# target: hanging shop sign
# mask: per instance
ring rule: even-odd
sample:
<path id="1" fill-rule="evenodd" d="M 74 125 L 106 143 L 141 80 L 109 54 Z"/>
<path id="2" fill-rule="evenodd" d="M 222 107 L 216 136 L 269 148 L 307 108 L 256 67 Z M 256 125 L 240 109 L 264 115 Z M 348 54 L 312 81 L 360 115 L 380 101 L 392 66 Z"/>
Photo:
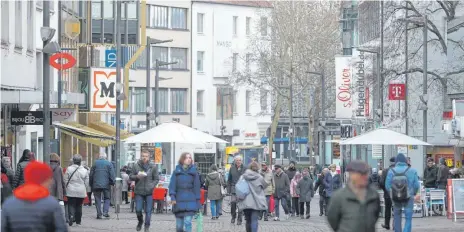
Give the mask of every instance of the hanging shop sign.
<path id="1" fill-rule="evenodd" d="M 75 65 L 77 61 L 76 60 L 71 54 L 67 53 L 56 53 L 50 57 L 50 65 L 56 69 L 59 70 L 66 70 L 71 68 Z M 67 60 L 67 62 L 63 64 L 63 60 Z M 59 60 L 60 62 L 57 61 Z"/>
<path id="2" fill-rule="evenodd" d="M 11 125 L 13 126 L 34 125 L 43 125 L 44 123 L 44 115 L 43 111 L 12 111 L 11 114 Z M 51 119 L 50 122 L 51 124 Z"/>
<path id="3" fill-rule="evenodd" d="M 116 108 L 116 71 L 113 69 L 109 69 L 93 68 L 91 69 L 90 88 L 90 111 L 107 112 L 115 112 Z"/>
<path id="4" fill-rule="evenodd" d="M 351 62 L 353 84 L 354 112 L 354 118 L 371 118 L 371 107 L 372 109 L 371 93 L 368 81 L 366 80 L 372 72 L 372 67 L 366 64 L 367 58 L 364 52 L 358 50 L 354 50 Z"/>
<path id="5" fill-rule="evenodd" d="M 335 70 L 336 80 L 336 118 L 352 118 L 354 108 L 352 92 L 352 86 L 353 82 L 352 77 L 352 72 L 350 62 L 351 57 L 343 56 L 336 56 L 335 59 L 335 64 L 336 72 Z"/>
<path id="6" fill-rule="evenodd" d="M 406 85 L 404 84 L 389 84 L 389 100 L 405 100 L 406 94 Z"/>

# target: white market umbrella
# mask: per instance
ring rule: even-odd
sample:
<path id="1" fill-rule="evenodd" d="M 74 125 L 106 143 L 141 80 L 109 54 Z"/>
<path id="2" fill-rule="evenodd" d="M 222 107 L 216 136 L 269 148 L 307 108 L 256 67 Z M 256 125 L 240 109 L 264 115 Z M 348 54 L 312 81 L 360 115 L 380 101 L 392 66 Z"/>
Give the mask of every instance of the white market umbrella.
<path id="1" fill-rule="evenodd" d="M 416 145 L 433 146 L 430 144 L 420 140 L 398 132 L 385 128 L 379 128 L 374 130 L 360 135 L 346 140 L 340 141 L 340 145 Z"/>
<path id="2" fill-rule="evenodd" d="M 128 138 L 123 141 L 129 143 L 184 143 L 193 144 L 216 143 L 228 143 L 227 141 L 220 139 L 216 137 L 192 128 L 179 123 L 173 122 L 166 122 L 168 123 L 163 123 L 151 129 L 141 133 Z"/>

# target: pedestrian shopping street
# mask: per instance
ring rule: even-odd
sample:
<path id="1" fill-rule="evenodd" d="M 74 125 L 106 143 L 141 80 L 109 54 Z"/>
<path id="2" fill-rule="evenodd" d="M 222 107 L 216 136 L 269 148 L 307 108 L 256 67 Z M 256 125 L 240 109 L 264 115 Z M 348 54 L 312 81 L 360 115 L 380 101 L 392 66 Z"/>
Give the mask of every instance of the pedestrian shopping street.
<path id="1" fill-rule="evenodd" d="M 122 205 L 118 220 L 114 213 L 114 209 L 110 209 L 110 219 L 96 220 L 96 214 L 95 207 L 83 206 L 83 217 L 81 226 L 73 226 L 69 228 L 70 232 L 80 232 L 113 231 L 124 232 L 135 231 L 137 221 L 135 213 L 130 213 L 129 205 Z M 287 220 L 282 219 L 278 222 L 270 221 L 267 222 L 259 221 L 259 231 L 270 232 L 327 232 L 332 231 L 329 227 L 324 217 L 319 217 L 319 212 L 318 203 L 319 197 L 315 196 L 311 203 L 311 219 L 302 219 L 294 217 Z M 443 216 L 435 216 L 437 217 L 417 218 L 413 218 L 413 227 L 412 231 L 429 232 L 443 231 L 450 232 L 455 232 L 462 231 L 464 219 L 455 223 Z M 245 232 L 245 225 L 238 226 L 230 224 L 230 215 L 225 214 L 218 220 L 212 221 L 209 215 L 204 218 L 204 232 L 227 232 L 231 231 L 238 232 Z M 155 232 L 159 231 L 168 232 L 175 231 L 175 217 L 170 213 L 168 214 L 153 214 L 151 221 L 151 231 Z M 381 228 L 380 225 L 384 218 L 380 218 L 377 227 L 379 232 L 388 231 Z M 196 222 L 194 221 L 194 226 L 193 231 L 196 231 Z"/>

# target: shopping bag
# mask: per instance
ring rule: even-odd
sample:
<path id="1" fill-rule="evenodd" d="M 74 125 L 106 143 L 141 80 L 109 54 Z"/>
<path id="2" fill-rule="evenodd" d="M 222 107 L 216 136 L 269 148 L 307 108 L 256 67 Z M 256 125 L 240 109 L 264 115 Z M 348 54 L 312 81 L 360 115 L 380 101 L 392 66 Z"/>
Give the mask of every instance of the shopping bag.
<path id="1" fill-rule="evenodd" d="M 271 194 L 270 201 L 269 212 L 272 213 L 274 212 L 275 204 L 274 198 Z"/>
<path id="2" fill-rule="evenodd" d="M 197 223 L 197 232 L 203 232 L 203 215 L 201 211 L 199 212 L 198 212 L 196 221 Z"/>

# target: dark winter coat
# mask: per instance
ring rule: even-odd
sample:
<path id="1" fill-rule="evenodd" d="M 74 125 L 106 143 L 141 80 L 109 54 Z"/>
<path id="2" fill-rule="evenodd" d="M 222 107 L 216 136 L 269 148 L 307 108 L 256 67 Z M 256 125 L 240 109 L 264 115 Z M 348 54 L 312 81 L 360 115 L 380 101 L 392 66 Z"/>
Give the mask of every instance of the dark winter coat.
<path id="1" fill-rule="evenodd" d="M 298 170 L 294 167 L 292 168 L 287 168 L 289 169 L 284 172 L 287 174 L 287 175 L 290 181 L 293 179 L 297 171 Z"/>
<path id="2" fill-rule="evenodd" d="M 438 169 L 434 164 L 432 167 L 428 167 L 428 165 L 424 170 L 423 179 L 424 187 L 427 188 L 436 188 L 437 180 Z"/>
<path id="3" fill-rule="evenodd" d="M 372 173 L 369 177 L 369 185 L 370 185 L 377 190 L 381 190 L 380 183 L 381 176 L 378 175 L 378 173 Z"/>
<path id="4" fill-rule="evenodd" d="M 446 166 L 444 158 L 440 158 L 439 163 L 440 163 L 438 168 L 437 179 L 437 188 L 442 189 L 446 189 L 448 176 L 449 174 L 449 168 Z"/>
<path id="5" fill-rule="evenodd" d="M 233 194 L 235 194 L 235 185 L 238 181 L 243 173 L 245 172 L 245 168 L 243 167 L 243 163 L 240 167 L 236 168 L 238 167 L 234 164 L 230 166 L 227 182 L 227 192 Z"/>
<path id="6" fill-rule="evenodd" d="M 89 183 L 92 189 L 92 190 L 97 189 L 110 189 L 110 186 L 115 184 L 115 174 L 114 169 L 112 163 L 105 159 L 98 159 L 100 160 L 96 160 L 94 165 L 92 166 L 89 177 Z"/>
<path id="7" fill-rule="evenodd" d="M 296 187 L 296 191 L 299 196 L 299 202 L 310 202 L 314 194 L 313 180 L 308 176 L 304 176 L 298 183 Z"/>
<path id="8" fill-rule="evenodd" d="M 2 165 L 1 182 L 1 205 L 3 205 L 3 204 L 8 197 L 11 196 L 12 192 L 12 189 L 8 178 L 5 172 L 4 174 L 3 171 L 3 167 Z M 4 171 L 6 172 L 6 170 Z"/>
<path id="9" fill-rule="evenodd" d="M 333 177 L 329 171 L 325 176 L 324 179 L 324 184 L 326 195 L 326 197 L 331 197 L 333 193 L 334 192 L 338 189 L 342 187 L 342 183 L 340 174 L 335 174 Z"/>
<path id="10" fill-rule="evenodd" d="M 56 162 L 50 161 L 50 166 L 53 172 L 53 181 L 50 185 L 49 189 L 50 193 L 50 195 L 55 197 L 58 200 L 63 200 L 64 193 L 66 186 L 65 188 L 65 183 L 63 179 L 63 173 L 61 168 L 58 162 Z"/>
<path id="11" fill-rule="evenodd" d="M 169 187 L 169 194 L 172 201 L 176 201 L 176 203 L 173 207 L 173 213 L 178 217 L 189 216 L 193 216 L 201 207 L 200 201 L 201 197 L 200 192 L 200 180 L 198 172 L 194 166 L 190 166 L 185 170 L 182 165 L 177 165 L 174 171 L 171 176 Z"/>
<path id="12" fill-rule="evenodd" d="M 328 221 L 332 229 L 336 232 L 376 232 L 376 223 L 379 217 L 380 209 L 380 199 L 376 190 L 372 187 L 368 187 L 365 200 L 364 202 L 360 202 L 349 186 L 345 187 L 332 195 L 327 211 Z"/>
<path id="13" fill-rule="evenodd" d="M 380 181 L 380 186 L 384 193 L 384 198 L 390 199 L 391 197 L 390 198 L 390 193 L 387 191 L 385 183 L 386 183 L 386 179 L 388 175 L 389 170 L 395 166 L 393 165 L 389 166 L 391 167 L 385 169 L 384 171 L 383 169 L 382 175 Z"/>
<path id="14" fill-rule="evenodd" d="M 13 188 L 16 188 L 21 185 L 24 184 L 24 170 L 27 165 L 28 163 L 29 165 L 30 160 L 29 158 L 25 158 L 24 160 L 19 163 L 18 164 L 17 166 L 15 175 L 13 181 Z"/>
<path id="15" fill-rule="evenodd" d="M 52 196 L 50 196 L 48 190 L 43 187 L 35 185 L 27 185 L 27 184 L 19 187 L 15 190 L 14 195 L 5 201 L 3 207 L 1 214 L 1 232 L 68 232 L 62 209 L 57 200 Z"/>
<path id="16" fill-rule="evenodd" d="M 274 197 L 277 198 L 286 198 L 290 197 L 290 181 L 286 173 L 285 172 L 281 172 L 280 174 L 275 173 L 274 175 L 275 189 Z"/>
<path id="17" fill-rule="evenodd" d="M 147 196 L 152 195 L 153 191 L 153 190 L 159 182 L 159 176 L 157 166 L 151 163 L 144 165 L 141 159 L 134 166 L 133 172 L 132 172 L 130 176 L 130 180 L 135 181 L 135 185 L 134 192 L 137 195 L 143 196 Z M 136 178 L 139 173 L 140 172 L 144 172 L 148 175 L 145 177 L 140 179 Z"/>
<path id="18" fill-rule="evenodd" d="M 315 191 L 319 190 L 319 195 L 320 197 L 324 197 L 325 195 L 325 189 L 324 180 L 324 176 L 325 175 L 321 174 L 316 181 L 315 185 L 314 190 Z"/>
<path id="19" fill-rule="evenodd" d="M 225 184 L 222 179 L 222 176 L 216 171 L 212 171 L 214 172 L 209 173 L 206 177 L 205 185 L 208 190 L 207 195 L 208 199 L 211 200 L 219 200 L 223 198 L 221 190 L 222 188 Z"/>

